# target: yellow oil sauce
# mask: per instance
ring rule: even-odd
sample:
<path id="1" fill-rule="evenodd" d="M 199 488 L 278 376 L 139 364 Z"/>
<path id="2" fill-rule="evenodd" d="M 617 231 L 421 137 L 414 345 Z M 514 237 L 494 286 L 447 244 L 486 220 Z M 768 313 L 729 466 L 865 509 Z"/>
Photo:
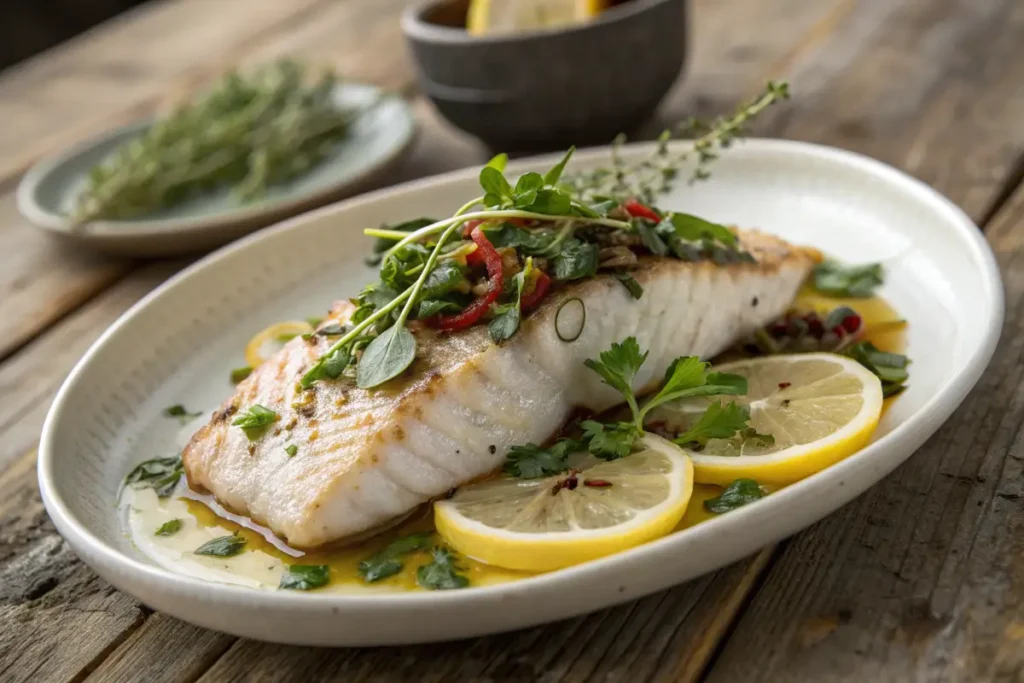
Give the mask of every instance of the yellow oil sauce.
<path id="1" fill-rule="evenodd" d="M 358 565 L 398 538 L 411 533 L 433 530 L 432 512 L 427 505 L 397 527 L 356 545 L 304 552 L 290 548 L 270 532 L 247 519 L 227 513 L 210 498 L 190 493 L 159 499 L 151 489 L 135 490 L 128 488 L 123 503 L 132 540 L 139 549 L 157 563 L 173 571 L 209 580 L 261 588 L 276 589 L 288 566 L 294 564 L 329 565 L 331 582 L 319 591 L 346 593 L 366 591 L 392 591 L 417 590 L 416 569 L 431 560 L 426 550 L 402 557 L 403 571 L 370 585 L 359 577 Z M 794 308 L 825 313 L 840 305 L 847 305 L 862 317 L 865 327 L 865 338 L 881 350 L 900 353 L 904 348 L 904 328 L 896 311 L 880 298 L 858 299 L 835 299 L 805 289 L 797 298 Z M 471 585 L 479 586 L 513 581 L 530 575 L 486 565 L 467 558 L 460 558 L 460 564 Z M 694 489 L 690 504 L 676 531 L 696 525 L 714 516 L 704 508 L 704 501 L 722 493 L 718 486 L 697 484 Z M 198 556 L 193 551 L 214 538 L 237 533 L 247 540 L 243 553 L 229 558 Z M 181 529 L 170 536 L 158 536 L 155 531 L 171 519 L 181 519 Z"/>

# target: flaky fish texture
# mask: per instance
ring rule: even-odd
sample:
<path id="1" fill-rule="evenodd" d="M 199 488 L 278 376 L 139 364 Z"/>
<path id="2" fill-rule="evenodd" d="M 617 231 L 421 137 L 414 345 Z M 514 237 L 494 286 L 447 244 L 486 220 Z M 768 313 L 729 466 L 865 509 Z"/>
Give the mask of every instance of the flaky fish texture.
<path id="1" fill-rule="evenodd" d="M 297 381 L 332 343 L 328 337 L 295 338 L 252 373 L 189 442 L 182 456 L 192 489 L 212 492 L 224 506 L 269 527 L 295 547 L 306 548 L 350 538 L 386 524 L 428 500 L 500 467 L 510 447 L 551 438 L 575 409 L 602 411 L 620 403 L 622 398 L 583 363 L 630 335 L 650 354 L 635 380 L 635 390 L 652 387 L 676 357 L 694 354 L 707 360 L 786 311 L 818 257 L 813 250 L 795 247 L 775 237 L 752 231 L 739 233 L 741 243 L 757 262 L 727 265 L 653 257 L 642 258 L 631 274 L 643 288 L 642 298 L 634 299 L 616 277 L 601 275 L 560 288 L 524 319 L 517 335 L 499 346 L 490 341 L 486 324 L 450 334 L 417 329 L 418 357 L 404 376 L 374 390 L 357 389 L 351 380 L 323 380 L 304 392 Z M 587 315 L 580 336 L 572 342 L 562 341 L 556 332 L 554 317 L 562 304 L 575 296 L 582 300 Z M 253 442 L 231 421 L 255 403 L 274 410 L 280 418 Z M 325 324 L 346 321 L 354 308 L 347 302 L 336 305 Z M 298 447 L 294 457 L 285 452 L 290 444 Z"/>

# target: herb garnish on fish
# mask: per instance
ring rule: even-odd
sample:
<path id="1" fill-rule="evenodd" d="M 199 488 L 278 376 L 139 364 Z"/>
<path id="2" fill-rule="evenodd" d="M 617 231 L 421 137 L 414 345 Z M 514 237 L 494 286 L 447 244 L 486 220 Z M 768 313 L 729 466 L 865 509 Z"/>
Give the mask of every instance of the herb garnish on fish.
<path id="1" fill-rule="evenodd" d="M 359 576 L 368 582 L 375 582 L 394 575 L 400 572 L 404 565 L 398 558 L 415 552 L 430 549 L 433 545 L 432 534 L 428 532 L 421 532 L 398 538 L 376 554 L 359 563 L 358 570 Z"/>
<path id="2" fill-rule="evenodd" d="M 260 437 L 264 429 L 278 419 L 278 415 L 276 412 L 258 404 L 254 404 L 248 408 L 246 412 L 239 415 L 231 424 L 240 427 L 246 434 L 249 440 L 254 440 Z"/>

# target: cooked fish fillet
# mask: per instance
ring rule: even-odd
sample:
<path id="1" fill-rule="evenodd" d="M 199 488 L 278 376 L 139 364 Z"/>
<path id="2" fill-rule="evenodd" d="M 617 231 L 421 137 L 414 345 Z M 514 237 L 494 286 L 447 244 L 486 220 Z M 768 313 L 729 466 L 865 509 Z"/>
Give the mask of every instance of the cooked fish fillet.
<path id="1" fill-rule="evenodd" d="M 360 390 L 349 381 L 323 381 L 303 393 L 297 381 L 331 343 L 323 337 L 296 338 L 252 373 L 206 425 L 195 434 L 182 455 L 191 487 L 212 492 L 224 506 L 267 526 L 296 547 L 312 547 L 356 535 L 379 526 L 456 487 L 500 467 L 510 446 L 543 442 L 554 434 L 576 407 L 600 412 L 621 402 L 621 397 L 582 363 L 631 335 L 650 353 L 634 384 L 638 390 L 658 382 L 673 359 L 684 354 L 710 358 L 785 312 L 816 259 L 816 253 L 757 232 L 742 232 L 739 239 L 758 262 L 725 266 L 653 257 L 643 258 L 632 274 L 645 291 L 635 300 L 615 277 L 599 276 L 561 288 L 525 319 L 518 334 L 499 347 L 489 339 L 486 324 L 453 334 L 417 329 L 418 355 L 407 375 L 377 389 Z M 257 403 L 278 412 L 279 420 L 258 440 L 250 442 L 241 428 L 230 425 L 234 415 Z M 554 318 L 562 302 L 577 296 L 585 303 L 586 319 L 581 335 L 571 343 L 558 339 Z M 326 323 L 346 321 L 353 307 L 347 302 L 337 305 Z M 299 449 L 291 458 L 284 449 L 292 443 Z"/>

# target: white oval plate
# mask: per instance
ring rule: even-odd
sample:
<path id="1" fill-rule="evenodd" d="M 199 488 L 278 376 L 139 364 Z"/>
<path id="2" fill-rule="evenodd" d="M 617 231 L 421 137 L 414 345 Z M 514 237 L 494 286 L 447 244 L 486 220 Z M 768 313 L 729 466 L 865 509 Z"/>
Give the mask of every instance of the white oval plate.
<path id="1" fill-rule="evenodd" d="M 883 294 L 909 321 L 908 353 L 913 359 L 910 386 L 886 414 L 871 445 L 843 462 L 751 505 L 651 543 L 594 562 L 509 584 L 431 593 L 328 595 L 262 590 L 204 582 L 164 570 L 147 561 L 126 539 L 114 505 L 119 483 L 134 463 L 172 451 L 176 426 L 159 415 L 165 405 L 214 406 L 231 390 L 226 379 L 250 333 L 273 321 L 317 314 L 334 299 L 352 295 L 374 275 L 361 261 L 371 242 L 359 234 L 363 227 L 420 215 L 445 215 L 477 192 L 475 168 L 384 190 L 315 211 L 245 239 L 195 264 L 137 304 L 107 331 L 72 372 L 55 401 L 43 430 L 38 474 L 44 502 L 57 528 L 78 554 L 104 578 L 153 608 L 199 625 L 257 639 L 308 645 L 379 645 L 442 640 L 481 635 L 567 618 L 652 593 L 728 564 L 805 527 L 857 496 L 911 455 L 951 414 L 980 376 L 996 345 L 1003 314 L 1002 290 L 996 264 L 979 230 L 957 207 L 921 183 L 885 165 L 848 152 L 793 142 L 756 140 L 736 147 L 716 164 L 712 181 L 691 187 L 683 183 L 659 204 L 721 221 L 759 227 L 854 261 L 880 260 L 890 267 Z M 511 163 L 510 172 L 547 168 L 556 156 Z M 607 149 L 578 153 L 576 166 L 607 161 Z M 646 153 L 647 146 L 627 147 L 627 157 Z"/>
<path id="2" fill-rule="evenodd" d="M 334 89 L 334 101 L 341 107 L 364 107 L 381 100 L 353 123 L 350 133 L 323 162 L 295 180 L 270 188 L 263 198 L 243 205 L 226 189 L 203 195 L 177 206 L 130 220 L 105 220 L 74 226 L 67 216 L 85 185 L 91 168 L 105 159 L 117 146 L 145 130 L 152 122 L 144 121 L 111 131 L 37 163 L 23 178 L 16 193 L 19 210 L 30 222 L 63 237 L 109 253 L 138 257 L 170 256 L 210 249 L 286 217 L 360 190 L 397 162 L 414 140 L 416 128 L 414 118 L 407 104 L 400 97 L 388 96 L 374 86 L 343 82 Z"/>

